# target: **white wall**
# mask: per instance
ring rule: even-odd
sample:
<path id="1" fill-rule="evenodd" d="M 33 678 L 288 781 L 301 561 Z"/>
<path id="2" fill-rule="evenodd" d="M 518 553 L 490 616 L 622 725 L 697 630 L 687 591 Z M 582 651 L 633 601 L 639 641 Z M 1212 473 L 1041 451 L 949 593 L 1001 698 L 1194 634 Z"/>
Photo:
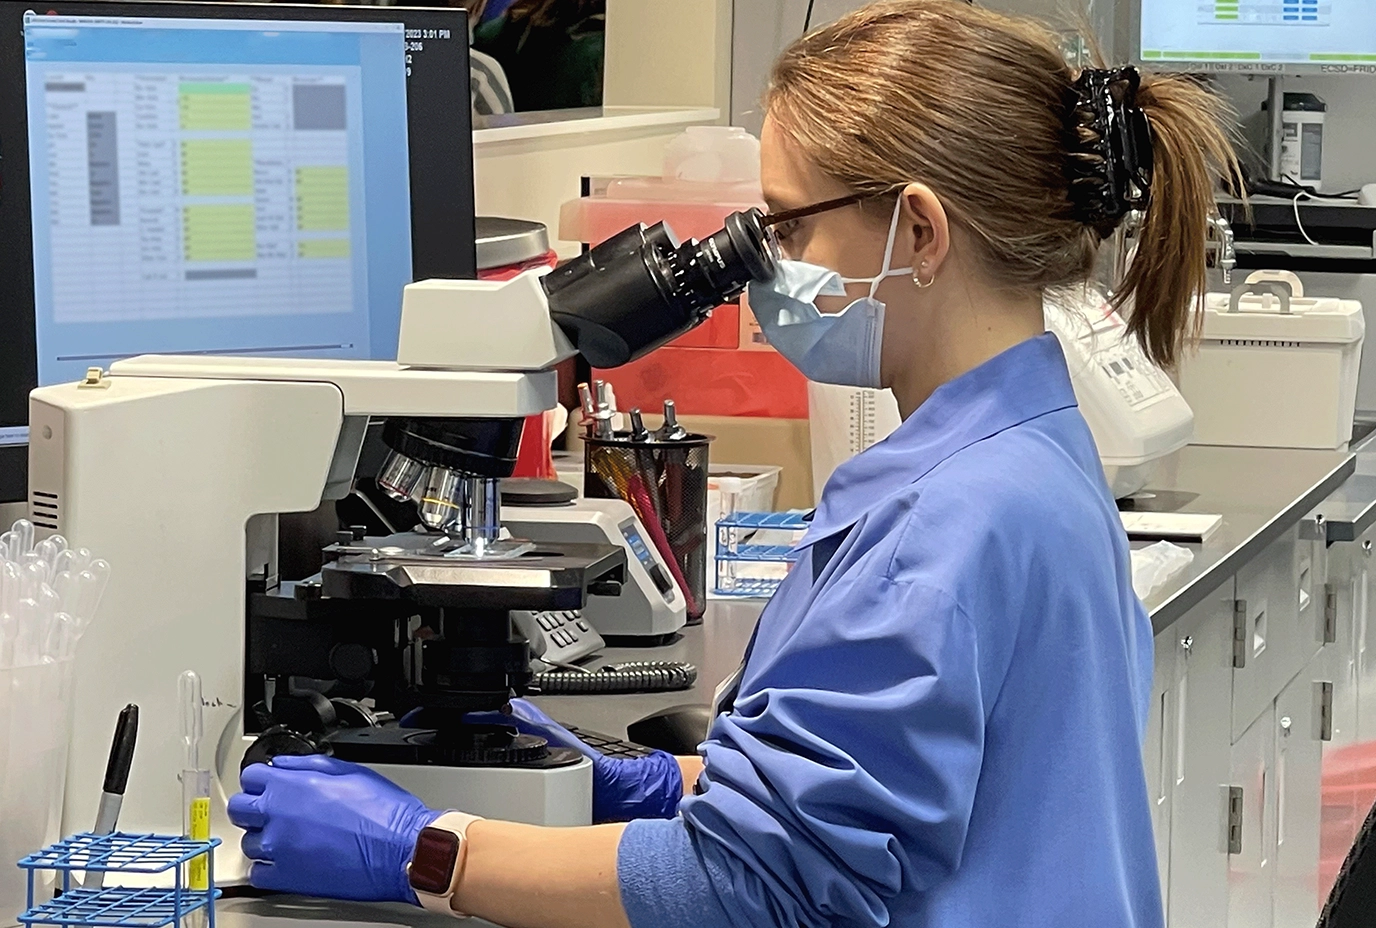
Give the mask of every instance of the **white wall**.
<path id="1" fill-rule="evenodd" d="M 732 0 L 608 0 L 604 81 L 604 104 L 610 106 L 712 106 L 726 114 L 730 105 Z M 757 0 L 741 0 L 743 6 Z"/>
<path id="2" fill-rule="evenodd" d="M 736 0 L 732 46 L 732 77 L 730 109 L 732 123 L 759 135 L 763 120 L 759 103 L 765 89 L 773 60 L 790 43 L 801 35 L 809 0 Z M 981 6 L 1007 12 L 1041 17 L 1059 28 L 1082 21 L 1089 23 L 1108 53 L 1112 55 L 1116 9 L 1115 0 L 977 0 Z M 812 20 L 813 27 L 829 22 L 865 4 L 865 0 L 816 0 Z"/>

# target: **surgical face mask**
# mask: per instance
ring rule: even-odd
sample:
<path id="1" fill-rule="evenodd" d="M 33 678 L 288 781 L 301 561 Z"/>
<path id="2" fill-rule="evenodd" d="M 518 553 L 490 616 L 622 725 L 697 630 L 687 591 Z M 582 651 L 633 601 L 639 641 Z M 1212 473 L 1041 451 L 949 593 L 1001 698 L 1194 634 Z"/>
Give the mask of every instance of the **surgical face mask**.
<path id="1" fill-rule="evenodd" d="M 901 197 L 895 205 L 884 254 L 882 272 L 874 278 L 842 278 L 837 272 L 804 261 L 778 260 L 778 271 L 772 282 L 749 285 L 749 305 L 770 344 L 812 382 L 871 388 L 879 388 L 885 304 L 874 297 L 881 283 L 888 277 L 912 275 L 912 268 L 889 269 L 902 205 Z M 846 296 L 845 284 L 869 284 L 869 295 L 852 302 L 838 313 L 822 313 L 814 303 L 818 296 Z"/>

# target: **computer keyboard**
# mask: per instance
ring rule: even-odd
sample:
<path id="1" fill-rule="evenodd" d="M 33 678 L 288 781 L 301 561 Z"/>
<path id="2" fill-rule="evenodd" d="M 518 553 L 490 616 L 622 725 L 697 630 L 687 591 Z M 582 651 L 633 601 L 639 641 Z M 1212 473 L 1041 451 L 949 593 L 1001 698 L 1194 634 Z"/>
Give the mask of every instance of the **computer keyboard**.
<path id="1" fill-rule="evenodd" d="M 571 726 L 565 726 L 569 731 L 589 746 L 609 757 L 618 758 L 635 758 L 646 757 L 653 753 L 652 749 L 616 738 L 605 734 Z"/>

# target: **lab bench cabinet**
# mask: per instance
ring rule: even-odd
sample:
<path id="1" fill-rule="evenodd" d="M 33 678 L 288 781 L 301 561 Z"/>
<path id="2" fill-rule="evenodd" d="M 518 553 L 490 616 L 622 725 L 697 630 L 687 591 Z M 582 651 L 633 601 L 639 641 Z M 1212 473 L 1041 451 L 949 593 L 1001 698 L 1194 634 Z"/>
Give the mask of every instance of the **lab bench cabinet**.
<path id="1" fill-rule="evenodd" d="M 1156 639 L 1155 674 L 1144 755 L 1167 921 L 1172 928 L 1313 928 L 1319 911 L 1320 831 L 1324 750 L 1332 729 L 1332 675 L 1342 646 L 1333 639 L 1335 598 L 1330 595 L 1329 556 L 1323 543 L 1308 541 L 1297 528 L 1277 541 Z"/>

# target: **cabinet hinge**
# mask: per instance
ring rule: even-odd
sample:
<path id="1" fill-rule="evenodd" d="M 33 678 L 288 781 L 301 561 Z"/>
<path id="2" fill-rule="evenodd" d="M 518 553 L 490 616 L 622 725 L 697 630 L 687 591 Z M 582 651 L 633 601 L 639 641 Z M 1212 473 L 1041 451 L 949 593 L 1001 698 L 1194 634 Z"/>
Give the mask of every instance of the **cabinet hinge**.
<path id="1" fill-rule="evenodd" d="M 1335 643 L 1337 639 L 1338 617 L 1338 594 L 1332 584 L 1325 584 L 1324 591 L 1323 631 L 1322 640 L 1324 644 Z"/>

